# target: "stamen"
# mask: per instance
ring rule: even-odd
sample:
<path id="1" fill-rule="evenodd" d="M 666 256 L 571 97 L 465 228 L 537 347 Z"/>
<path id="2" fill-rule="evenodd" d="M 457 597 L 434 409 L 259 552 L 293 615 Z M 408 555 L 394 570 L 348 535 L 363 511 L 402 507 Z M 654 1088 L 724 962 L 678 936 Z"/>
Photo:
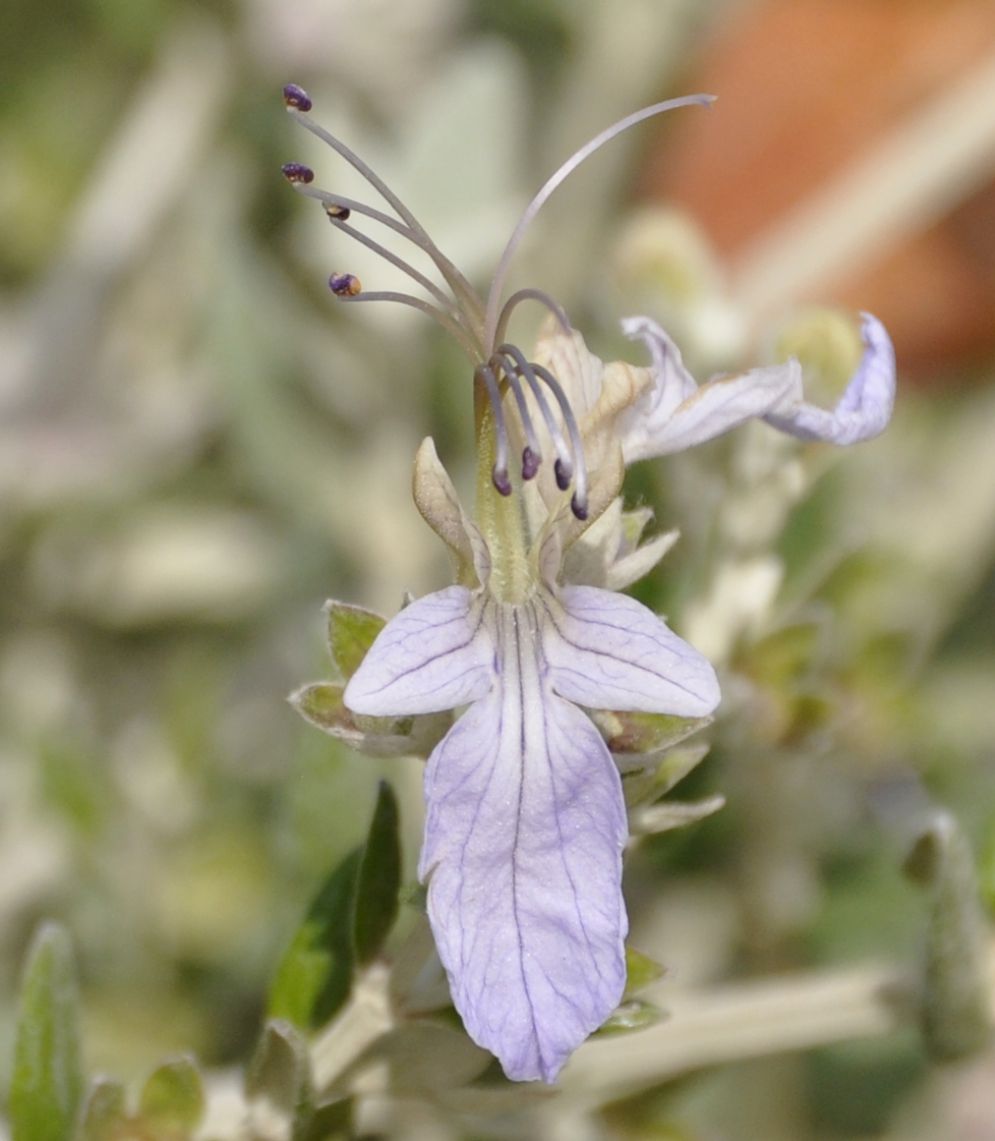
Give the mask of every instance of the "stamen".
<path id="1" fill-rule="evenodd" d="M 324 205 L 325 212 L 330 219 L 345 221 L 351 216 L 351 209 L 348 207 L 336 202 L 326 202 Z"/>
<path id="2" fill-rule="evenodd" d="M 334 294 L 339 297 L 354 297 L 360 294 L 362 290 L 361 283 L 357 277 L 349 273 L 333 273 L 328 280 L 329 287 Z"/>
<path id="3" fill-rule="evenodd" d="M 572 509 L 576 517 L 583 520 L 587 517 L 587 475 L 581 435 L 577 421 L 564 391 L 559 383 L 549 370 L 533 362 L 532 367 L 536 373 L 549 387 L 559 403 L 563 420 L 571 440 L 575 470 L 574 476 L 575 490 L 571 503 Z"/>
<path id="4" fill-rule="evenodd" d="M 495 354 L 488 363 L 494 370 L 499 369 L 503 372 L 509 386 L 514 394 L 526 439 L 526 445 L 522 453 L 522 479 L 527 482 L 536 476 L 542 461 L 541 450 L 518 374 L 512 360 L 510 368 L 508 358 Z"/>
<path id="5" fill-rule="evenodd" d="M 451 316 L 425 300 L 401 292 L 389 291 L 367 291 L 355 294 L 337 291 L 332 285 L 332 278 L 328 284 L 341 303 L 390 302 L 402 304 L 415 309 L 429 316 L 460 344 L 471 360 L 478 360 L 477 350 L 464 328 L 455 321 Z M 353 275 L 332 275 L 333 278 Z"/>
<path id="6" fill-rule="evenodd" d="M 483 325 L 483 307 L 478 296 L 462 273 L 438 248 L 423 227 L 403 202 L 369 166 L 345 144 L 302 112 L 311 108 L 311 101 L 297 85 L 289 85 L 284 90 L 284 98 L 287 108 L 304 128 L 331 147 L 360 174 L 395 211 L 408 227 L 406 236 L 428 255 L 467 313 L 476 324 Z"/>
<path id="7" fill-rule="evenodd" d="M 669 110 L 692 105 L 707 106 L 715 100 L 713 95 L 697 94 L 668 100 L 634 112 L 608 127 L 569 157 L 543 185 L 522 214 L 503 252 L 493 277 L 487 300 L 484 336 L 486 345 L 493 345 L 497 339 L 498 307 L 511 261 L 527 230 L 548 199 L 569 175 L 583 162 L 605 144 L 638 123 Z"/>
<path id="8" fill-rule="evenodd" d="M 334 225 L 349 236 L 375 253 L 410 277 L 435 298 L 443 309 L 449 312 L 459 321 L 460 316 L 459 311 L 452 300 L 433 282 L 408 263 L 378 242 L 348 224 L 341 215 L 333 215 L 326 205 L 326 213 Z M 345 217 L 350 216 L 347 208 Z"/>
<path id="9" fill-rule="evenodd" d="M 544 291 L 536 288 L 524 288 L 517 291 L 509 297 L 502 309 L 498 319 L 495 335 L 495 340 L 500 341 L 504 339 L 512 313 L 516 307 L 524 301 L 531 300 L 537 301 L 549 310 L 560 325 L 563 332 L 567 335 L 571 334 L 572 329 L 566 312 L 553 297 Z"/>
<path id="10" fill-rule="evenodd" d="M 281 169 L 283 174 L 288 181 L 293 184 L 306 184 L 312 182 L 314 178 L 314 171 L 309 167 L 301 163 L 295 162 L 290 162 L 283 165 Z"/>
<path id="11" fill-rule="evenodd" d="M 312 108 L 312 101 L 303 88 L 296 84 L 291 84 L 284 85 L 283 92 L 284 103 L 288 110 L 297 110 L 303 112 L 309 112 Z"/>
<path id="12" fill-rule="evenodd" d="M 492 482 L 498 492 L 506 497 L 511 494 L 512 488 L 508 470 L 508 434 L 503 411 L 500 391 L 492 369 L 486 364 L 477 366 L 474 376 L 480 378 L 486 386 L 494 420 L 495 442 L 495 460 L 492 470 Z"/>
<path id="13" fill-rule="evenodd" d="M 564 470 L 567 474 L 567 483 L 560 488 L 564 491 L 569 484 L 573 469 L 569 449 L 558 422 L 542 390 L 542 386 L 532 366 L 518 347 L 509 343 L 500 346 L 496 355 L 510 358 L 514 365 L 514 371 L 525 379 L 529 386 L 545 423 L 558 458 L 554 466 L 554 474 Z M 558 486 L 560 478 L 557 473 Z"/>

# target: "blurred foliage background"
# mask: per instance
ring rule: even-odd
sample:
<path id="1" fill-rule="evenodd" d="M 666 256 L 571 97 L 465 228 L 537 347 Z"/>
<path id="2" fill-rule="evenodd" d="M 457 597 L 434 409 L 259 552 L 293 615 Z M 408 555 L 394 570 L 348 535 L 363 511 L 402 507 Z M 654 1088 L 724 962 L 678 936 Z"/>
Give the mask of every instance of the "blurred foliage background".
<path id="1" fill-rule="evenodd" d="M 327 670 L 320 603 L 336 596 L 393 614 L 407 589 L 417 595 L 446 581 L 446 560 L 409 502 L 409 469 L 419 440 L 430 433 L 467 496 L 472 476 L 470 385 L 456 351 L 414 313 L 334 305 L 323 284 L 333 269 L 389 286 L 389 269 L 342 245 L 279 177 L 282 161 L 307 160 L 327 187 L 353 192 L 339 162 L 290 129 L 279 98 L 284 81 L 303 83 L 323 120 L 384 175 L 471 279 L 484 280 L 528 196 L 573 148 L 631 108 L 693 88 L 718 94 L 713 111 L 688 111 L 619 140 L 556 195 L 519 262 L 517 278 L 555 292 L 594 348 L 621 356 L 618 317 L 643 311 L 668 325 L 700 376 L 796 350 L 829 400 L 851 351 L 837 315 L 811 302 L 874 310 L 895 333 L 902 384 L 894 426 L 880 440 L 840 455 L 775 439 L 764 427 L 633 472 L 628 493 L 683 539 L 639 594 L 722 667 L 726 700 L 688 794 L 724 793 L 727 808 L 692 828 L 642 842 L 626 871 L 635 945 L 668 967 L 657 1000 L 679 1012 L 681 992 L 883 961 L 914 969 L 929 930 L 924 895 L 901 874 L 906 849 L 937 804 L 953 811 L 979 864 L 983 894 L 995 903 L 995 173 L 995 6 L 985 0 L 744 2 L 511 0 L 248 0 L 198 4 L 176 0 L 7 0 L 0 45 L 0 1076 L 9 1074 L 19 966 L 36 924 L 53 916 L 71 931 L 79 966 L 86 1066 L 133 1082 L 163 1055 L 193 1050 L 211 1075 L 245 1063 L 259 1030 L 268 979 L 324 875 L 363 835 L 383 775 L 400 796 L 407 878 L 412 879 L 420 826 L 420 763 L 363 759 L 301 723 L 282 697 Z M 627 1086 L 621 1060 L 577 1126 L 567 1090 L 560 1098 L 564 1136 L 703 1138 L 995 1137 L 995 1054 L 937 1067 L 912 1024 L 888 1034 L 798 1053 L 730 1045 Z M 430 1133 L 416 1114 L 397 1135 L 530 1135 L 477 1110 L 472 1123 L 435 1099 Z"/>

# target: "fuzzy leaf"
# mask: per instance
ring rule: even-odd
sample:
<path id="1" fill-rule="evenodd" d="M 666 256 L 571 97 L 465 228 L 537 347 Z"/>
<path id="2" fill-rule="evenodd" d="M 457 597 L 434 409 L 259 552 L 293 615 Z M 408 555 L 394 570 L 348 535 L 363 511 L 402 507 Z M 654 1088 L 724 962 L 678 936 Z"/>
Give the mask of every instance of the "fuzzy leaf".
<path id="1" fill-rule="evenodd" d="M 296 1140 L 304 1136 L 313 1114 L 313 1092 L 310 1059 L 306 1043 L 295 1027 L 282 1020 L 272 1020 L 266 1024 L 246 1074 L 246 1097 L 251 1106 L 263 1105 L 267 1113 L 274 1112 L 290 1125 L 289 1135 Z"/>
<path id="2" fill-rule="evenodd" d="M 317 1028 L 329 1020 L 347 1000 L 351 989 L 353 970 L 352 924 L 357 876 L 362 857 L 362 848 L 356 848 L 339 863 L 323 884 L 279 964 L 270 990 L 268 1013 L 271 1018 L 284 1019 L 305 1030 Z"/>
<path id="3" fill-rule="evenodd" d="M 414 753 L 418 746 L 409 733 L 412 723 L 412 718 L 401 719 L 357 717 L 345 706 L 343 700 L 344 686 L 336 683 L 320 682 L 306 685 L 294 692 L 289 699 L 294 708 L 311 724 L 356 749 L 372 756 L 396 756 Z"/>
<path id="4" fill-rule="evenodd" d="M 657 1006 L 643 1000 L 632 999 L 622 1003 L 600 1028 L 597 1032 L 598 1035 L 615 1035 L 644 1029 L 660 1021 L 665 1015 Z"/>
<path id="5" fill-rule="evenodd" d="M 78 998 L 70 939 L 64 929 L 56 923 L 44 923 L 36 934 L 29 950 L 21 987 L 9 1105 L 12 1141 L 65 1141 L 71 1134 L 82 1092 L 83 1079 L 81 1071 L 78 1023 Z"/>
<path id="6" fill-rule="evenodd" d="M 141 1092 L 139 1104 L 140 1117 L 157 1131 L 185 1133 L 197 1128 L 205 1109 L 205 1097 L 200 1073 L 195 1060 L 183 1055 L 159 1065 L 148 1077 Z"/>
<path id="7" fill-rule="evenodd" d="M 397 917 L 401 874 L 401 860 L 398 807 L 394 791 L 387 782 L 381 782 L 374 814 L 359 866 L 353 923 L 353 941 L 357 963 L 364 966 L 376 957 Z"/>
<path id="8" fill-rule="evenodd" d="M 78 1141 L 118 1141 L 123 1137 L 126 1124 L 126 1098 L 124 1086 L 115 1080 L 101 1077 L 94 1080 L 87 1095 L 77 1134 Z"/>
<path id="9" fill-rule="evenodd" d="M 327 621 L 327 636 L 330 653 L 334 664 L 347 682 L 355 673 L 373 642 L 386 623 L 384 618 L 363 608 L 329 599 L 325 606 Z"/>

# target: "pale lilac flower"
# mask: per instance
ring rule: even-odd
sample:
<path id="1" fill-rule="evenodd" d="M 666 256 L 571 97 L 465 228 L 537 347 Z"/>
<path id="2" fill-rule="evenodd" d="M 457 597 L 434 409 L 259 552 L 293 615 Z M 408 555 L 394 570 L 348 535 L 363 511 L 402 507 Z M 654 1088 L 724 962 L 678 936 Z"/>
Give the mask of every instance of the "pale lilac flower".
<path id="1" fill-rule="evenodd" d="M 634 318 L 623 327 L 648 347 L 651 365 L 605 364 L 589 353 L 556 302 L 538 290 L 521 290 L 500 304 L 510 260 L 526 229 L 550 194 L 583 159 L 622 130 L 667 108 L 710 100 L 696 95 L 637 112 L 592 140 L 557 171 L 528 206 L 502 257 L 486 300 L 482 300 L 391 190 L 349 149 L 306 116 L 311 100 L 291 86 L 285 96 L 294 116 L 360 172 L 388 204 L 392 213 L 312 187 L 313 172 L 297 163 L 283 169 L 296 189 L 321 201 L 331 221 L 407 273 L 428 297 L 364 291 L 350 273 L 333 273 L 329 286 L 343 304 L 389 299 L 427 312 L 457 339 L 473 365 L 481 469 L 476 521 L 469 520 L 430 440 L 423 442 L 415 462 L 414 502 L 455 556 L 457 584 L 412 602 L 384 627 L 344 690 L 345 705 L 357 715 L 392 718 L 456 711 L 456 719 L 429 757 L 425 786 L 427 818 L 419 875 L 428 885 L 428 913 L 456 1007 L 473 1039 L 496 1054 L 511 1079 L 552 1081 L 573 1050 L 613 1012 L 624 991 L 626 917 L 621 890 L 621 859 L 628 827 L 619 771 L 588 710 L 632 711 L 706 719 L 719 703 L 719 684 L 709 662 L 637 601 L 614 592 L 652 568 L 672 541 L 671 535 L 638 545 L 646 514 L 623 516 L 620 495 L 625 463 L 693 446 L 755 416 L 798 436 L 849 443 L 881 431 L 890 414 L 895 373 L 889 341 L 878 322 L 864 315 L 865 357 L 837 410 L 829 414 L 804 403 L 797 361 L 695 385 L 668 335 L 646 318 Z M 505 338 L 510 317 L 522 301 L 538 302 L 553 316 L 531 360 Z M 355 215 L 374 221 L 429 255 L 443 284 L 431 280 L 348 222 Z M 521 451 L 520 475 L 509 466 L 513 447 Z"/>

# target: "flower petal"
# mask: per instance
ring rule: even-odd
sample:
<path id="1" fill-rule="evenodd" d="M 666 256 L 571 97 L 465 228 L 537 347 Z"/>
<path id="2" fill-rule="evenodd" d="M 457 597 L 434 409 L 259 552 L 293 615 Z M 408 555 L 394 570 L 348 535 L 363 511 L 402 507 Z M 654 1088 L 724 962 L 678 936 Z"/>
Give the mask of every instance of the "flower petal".
<path id="1" fill-rule="evenodd" d="M 572 1051 L 613 1012 L 625 986 L 624 940 L 626 923 L 620 885 L 626 819 L 619 775 L 598 731 L 583 713 L 550 692 L 530 606 L 500 609 L 501 684 L 460 718 L 431 757 L 426 774 L 427 824 L 419 875 L 429 880 L 428 911 L 455 1003 L 472 1038 L 497 1055 L 510 1079 L 552 1081 Z"/>
<path id="2" fill-rule="evenodd" d="M 795 360 L 730 376 L 717 377 L 699 388 L 684 366 L 679 349 L 664 330 L 646 317 L 624 320 L 623 329 L 629 337 L 643 340 L 649 350 L 653 364 L 654 388 L 619 419 L 625 463 L 681 451 L 709 440 L 750 419 L 762 416 L 787 404 L 800 402 L 802 389 L 801 368 Z"/>
<path id="3" fill-rule="evenodd" d="M 557 599 L 544 598 L 550 628 L 544 635 L 544 647 L 554 690 L 564 698 L 592 709 L 610 709 L 665 713 L 688 717 L 705 717 L 717 707 L 721 695 L 713 666 L 696 650 L 668 629 L 664 622 L 632 598 L 589 586 L 563 587 Z"/>
<path id="4" fill-rule="evenodd" d="M 493 683 L 493 645 L 482 620 L 483 608 L 473 605 L 475 596 L 464 587 L 456 586 L 422 597 L 396 615 L 379 634 L 344 692 L 345 705 L 356 713 L 378 716 L 430 713 L 450 709 L 482 697 Z"/>
<path id="5" fill-rule="evenodd" d="M 868 313 L 862 313 L 861 333 L 865 348 L 860 363 L 843 396 L 834 410 L 829 411 L 801 401 L 793 407 L 779 408 L 764 417 L 769 424 L 801 439 L 825 441 L 841 445 L 848 445 L 881 434 L 891 418 L 895 396 L 896 372 L 894 350 L 887 332 L 879 320 Z"/>

